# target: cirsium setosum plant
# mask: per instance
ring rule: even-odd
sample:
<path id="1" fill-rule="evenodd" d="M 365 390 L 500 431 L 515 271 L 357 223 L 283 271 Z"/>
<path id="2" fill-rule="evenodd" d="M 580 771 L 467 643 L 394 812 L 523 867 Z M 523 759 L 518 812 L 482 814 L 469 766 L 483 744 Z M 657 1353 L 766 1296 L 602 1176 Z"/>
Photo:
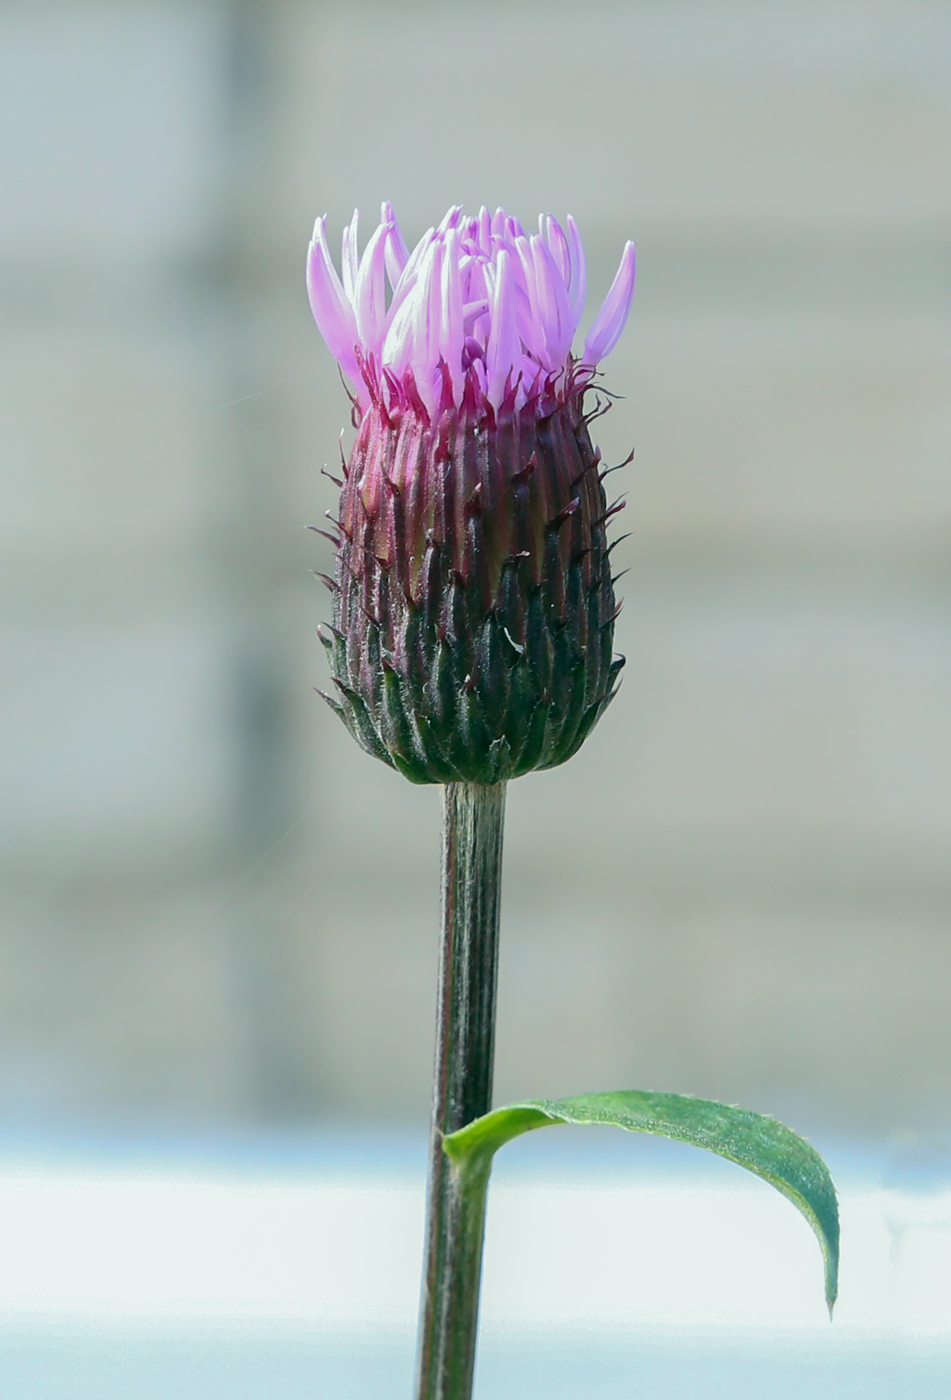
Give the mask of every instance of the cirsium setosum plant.
<path id="1" fill-rule="evenodd" d="M 769 1182 L 797 1206 L 816 1232 L 824 1255 L 826 1298 L 831 1308 L 836 1292 L 838 1221 L 834 1188 L 822 1159 L 805 1141 L 769 1117 L 690 1096 L 625 1091 L 491 1108 L 504 795 L 507 780 L 562 763 L 577 751 L 613 697 L 623 660 L 612 655 L 616 607 L 607 528 L 613 514 L 588 426 L 601 407 L 592 387 L 599 363 L 612 350 L 626 323 L 634 286 L 634 248 L 626 244 L 617 274 L 577 358 L 572 349 L 585 298 L 585 258 L 577 228 L 544 215 L 532 236 L 502 209 L 467 218 L 457 206 L 409 252 L 388 203 L 360 257 L 356 214 L 343 236 L 341 278 L 326 243 L 326 220 L 317 221 L 307 260 L 308 290 L 316 321 L 350 386 L 356 438 L 343 476 L 336 528 L 332 623 L 324 634 L 335 691 L 326 697 L 363 748 L 416 783 L 440 783 L 443 791 L 442 941 L 439 971 L 431 1165 L 418 1358 L 418 1400 L 470 1400 L 473 1376 L 487 1185 L 494 1152 L 520 1133 L 556 1123 L 605 1124 L 686 1141 L 732 1160 Z"/>

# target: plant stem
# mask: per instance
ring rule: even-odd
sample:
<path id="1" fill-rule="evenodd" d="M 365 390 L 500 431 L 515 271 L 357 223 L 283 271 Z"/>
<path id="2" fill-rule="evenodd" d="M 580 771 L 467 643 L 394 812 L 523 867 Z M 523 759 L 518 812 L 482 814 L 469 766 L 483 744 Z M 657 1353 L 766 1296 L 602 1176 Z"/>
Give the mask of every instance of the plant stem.
<path id="1" fill-rule="evenodd" d="M 432 1129 L 426 1241 L 420 1317 L 417 1400 L 470 1400 L 475 1356 L 484 1227 L 484 1195 L 474 1194 L 442 1149 L 443 1138 L 491 1109 L 498 951 L 499 907 L 505 784 L 489 786 L 460 782 L 443 786 L 442 939 L 439 970 Z"/>

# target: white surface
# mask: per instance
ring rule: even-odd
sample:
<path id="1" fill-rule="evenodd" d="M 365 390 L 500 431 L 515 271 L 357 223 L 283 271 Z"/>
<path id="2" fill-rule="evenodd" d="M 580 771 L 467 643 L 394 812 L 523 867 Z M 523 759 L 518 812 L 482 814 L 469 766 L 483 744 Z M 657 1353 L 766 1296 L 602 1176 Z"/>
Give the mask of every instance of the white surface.
<path id="1" fill-rule="evenodd" d="M 415 1323 L 422 1231 L 423 1193 L 397 1178 L 259 1180 L 233 1175 L 7 1170 L 0 1177 L 0 1317 L 9 1322 L 153 1323 L 255 1321 L 377 1331 L 411 1331 Z M 655 1182 L 611 1187 L 500 1185 L 490 1197 L 483 1314 L 487 1329 L 555 1327 L 622 1331 L 647 1325 L 665 1330 L 827 1335 L 819 1251 L 807 1225 L 789 1203 L 756 1181 L 725 1187 L 700 1179 L 671 1186 Z M 951 1193 L 924 1195 L 879 1191 L 842 1197 L 843 1273 L 835 1331 L 882 1337 L 948 1339 L 951 1322 Z"/>

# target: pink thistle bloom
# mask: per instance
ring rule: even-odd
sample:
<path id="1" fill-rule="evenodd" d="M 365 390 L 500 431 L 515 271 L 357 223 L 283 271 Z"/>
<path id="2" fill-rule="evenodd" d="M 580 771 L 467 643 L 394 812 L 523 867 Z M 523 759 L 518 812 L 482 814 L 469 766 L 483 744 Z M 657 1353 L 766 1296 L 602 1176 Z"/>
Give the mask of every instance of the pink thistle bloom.
<path id="1" fill-rule="evenodd" d="M 461 407 L 464 395 L 497 411 L 508 397 L 516 410 L 532 399 L 542 411 L 587 381 L 618 341 L 630 311 L 635 279 L 634 243 L 626 243 L 617 275 L 577 358 L 571 352 L 586 298 L 585 255 L 576 224 L 569 215 L 566 230 L 550 215 L 539 216 L 539 233 L 530 234 L 500 207 L 492 216 L 484 207 L 477 217 L 465 217 L 457 205 L 408 252 L 389 203 L 383 203 L 380 222 L 360 258 L 357 249 L 358 213 L 344 232 L 339 277 L 327 241 L 326 216 L 316 222 L 307 258 L 307 285 L 312 311 L 326 343 L 351 384 L 361 413 L 375 400 L 390 409 L 418 400 L 432 419 L 442 405 Z"/>
<path id="2" fill-rule="evenodd" d="M 618 341 L 630 310 L 634 281 L 634 247 L 627 243 L 616 277 L 578 356 L 572 350 L 585 299 L 585 260 L 577 226 L 544 215 L 532 236 L 502 209 L 467 218 L 457 206 L 409 252 L 388 203 L 360 258 L 357 214 L 343 233 L 340 276 L 328 248 L 325 218 L 317 221 L 307 260 L 307 287 L 317 324 L 350 385 L 357 434 L 343 477 L 337 526 L 332 625 L 325 636 L 337 693 L 330 702 L 365 749 L 416 782 L 498 782 L 563 762 L 577 750 L 613 696 L 623 659 L 612 655 L 615 601 L 606 525 L 619 508 L 606 503 L 600 455 L 591 442 L 584 400 L 598 365 Z"/>

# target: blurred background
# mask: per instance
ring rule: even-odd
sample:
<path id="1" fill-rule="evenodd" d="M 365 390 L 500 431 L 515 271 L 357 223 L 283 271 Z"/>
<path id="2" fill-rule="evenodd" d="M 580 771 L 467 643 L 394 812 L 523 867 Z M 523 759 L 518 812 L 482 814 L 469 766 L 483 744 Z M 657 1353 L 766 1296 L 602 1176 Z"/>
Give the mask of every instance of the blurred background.
<path id="1" fill-rule="evenodd" d="M 385 1121 L 423 1128 L 428 1112 L 436 946 L 438 792 L 411 787 L 361 753 L 312 691 L 327 680 L 314 629 L 329 601 L 309 570 L 329 567 L 323 541 L 304 530 L 336 502 L 320 466 L 335 463 L 348 405 L 303 295 L 303 254 L 316 213 L 338 231 L 357 205 L 367 234 L 390 197 L 411 243 L 455 201 L 577 217 L 589 251 L 590 320 L 629 235 L 638 240 L 639 284 L 629 328 L 607 366 L 607 385 L 624 396 L 597 428 L 606 459 L 637 458 L 614 479 L 627 494 L 619 648 L 629 656 L 622 694 L 577 761 L 512 786 L 509 803 L 497 1093 L 504 1098 L 635 1084 L 734 1099 L 834 1134 L 921 1130 L 949 1121 L 951 842 L 951 323 L 951 14 L 934 3 L 731 3 L 460 4 L 34 0 L 0 7 L 3 565 L 2 896 L 0 907 L 0 1106 L 7 1121 Z"/>
<path id="2" fill-rule="evenodd" d="M 621 696 L 573 763 L 510 787 L 496 1099 L 635 1085 L 712 1096 L 783 1116 L 825 1148 L 854 1142 L 921 1157 L 948 1183 L 951 986 L 951 11 L 936 0 L 590 0 L 589 4 L 342 0 L 5 0 L 0 6 L 0 420 L 3 720 L 0 745 L 0 1135 L 235 1133 L 338 1132 L 352 1144 L 411 1141 L 420 1176 L 431 1069 L 438 897 L 438 792 L 411 786 L 363 755 L 314 693 L 327 677 L 314 626 L 328 615 L 324 542 L 304 529 L 335 506 L 332 472 L 349 407 L 303 295 L 303 256 L 315 214 L 337 231 L 359 206 L 366 240 L 382 198 L 392 199 L 410 244 L 454 202 L 577 217 L 589 252 L 590 321 L 629 235 L 638 241 L 639 281 L 629 328 L 607 365 L 606 385 L 623 396 L 597 428 L 606 460 L 636 459 L 613 479 L 627 495 L 619 648 L 629 659 Z"/>

